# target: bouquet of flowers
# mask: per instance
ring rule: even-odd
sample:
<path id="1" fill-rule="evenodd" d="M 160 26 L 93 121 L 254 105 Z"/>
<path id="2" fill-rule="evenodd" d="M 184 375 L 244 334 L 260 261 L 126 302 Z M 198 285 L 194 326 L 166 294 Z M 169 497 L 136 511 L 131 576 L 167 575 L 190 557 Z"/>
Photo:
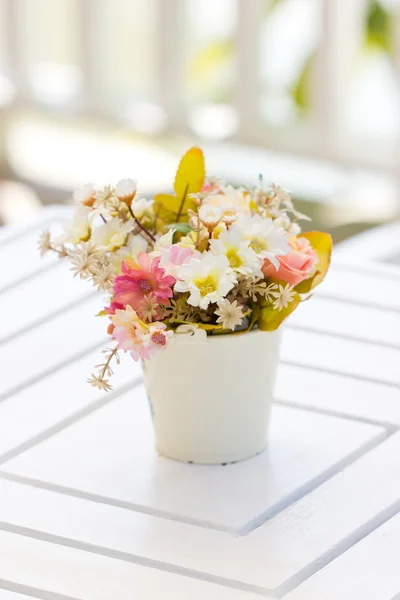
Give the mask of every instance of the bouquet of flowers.
<path id="1" fill-rule="evenodd" d="M 276 184 L 265 185 L 262 177 L 254 187 L 234 187 L 214 178 L 206 178 L 203 152 L 195 146 L 184 155 L 177 170 L 172 194 L 159 194 L 150 200 L 139 195 L 135 180 L 126 179 L 100 190 L 88 185 L 73 194 L 77 206 L 72 221 L 66 225 L 64 234 L 53 239 L 48 231 L 43 231 L 39 244 L 41 252 L 53 251 L 70 261 L 74 275 L 87 280 L 107 295 L 106 307 L 99 314 L 109 320 L 108 331 L 114 346 L 106 350 L 105 361 L 89 379 L 89 383 L 103 390 L 110 390 L 111 361 L 119 362 L 118 351 L 129 352 L 134 359 L 150 359 L 154 353 L 166 350 L 173 341 L 178 327 L 183 324 L 205 329 L 208 335 L 241 334 L 256 328 L 265 331 L 276 330 L 324 277 L 329 265 L 332 242 L 329 234 L 318 232 L 301 233 L 300 220 L 310 220 L 295 209 L 288 193 Z"/>

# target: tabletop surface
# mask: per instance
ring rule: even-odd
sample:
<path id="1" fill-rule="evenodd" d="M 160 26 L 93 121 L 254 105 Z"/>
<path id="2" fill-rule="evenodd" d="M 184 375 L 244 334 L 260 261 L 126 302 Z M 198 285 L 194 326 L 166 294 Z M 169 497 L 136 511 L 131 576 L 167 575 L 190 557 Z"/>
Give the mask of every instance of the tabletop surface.
<path id="1" fill-rule="evenodd" d="M 260 598 L 295 600 L 393 600 L 400 595 L 400 268 L 376 262 L 351 261 L 345 253 L 339 253 L 325 282 L 312 300 L 302 305 L 286 324 L 267 451 L 255 458 L 227 466 L 189 465 L 158 457 L 153 448 L 153 433 L 139 366 L 127 356 L 116 373 L 113 393 L 103 393 L 85 382 L 106 343 L 104 320 L 94 318 L 102 299 L 86 283 L 72 278 L 68 265 L 52 257 L 39 258 L 35 241 L 44 225 L 57 231 L 66 212 L 57 206 L 42 211 L 28 226 L 0 230 L 0 600 L 52 599 L 107 600 L 256 600 Z"/>

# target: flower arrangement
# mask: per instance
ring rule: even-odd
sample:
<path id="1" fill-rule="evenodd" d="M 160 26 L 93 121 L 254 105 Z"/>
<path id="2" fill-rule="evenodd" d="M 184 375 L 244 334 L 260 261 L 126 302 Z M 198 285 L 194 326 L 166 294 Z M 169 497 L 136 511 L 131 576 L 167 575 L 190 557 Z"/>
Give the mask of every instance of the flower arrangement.
<path id="1" fill-rule="evenodd" d="M 297 212 L 288 193 L 276 184 L 265 185 L 261 176 L 256 186 L 249 188 L 227 185 L 214 178 L 206 178 L 203 153 L 199 148 L 192 148 L 182 158 L 175 177 L 173 194 L 159 194 L 149 200 L 139 195 L 134 179 L 121 180 L 115 187 L 107 186 L 100 191 L 89 185 L 74 193 L 76 208 L 74 216 L 62 235 L 53 239 L 47 230 L 42 233 L 39 244 L 41 254 L 52 251 L 70 260 L 74 275 L 89 281 L 109 298 L 101 315 L 108 319 L 108 332 L 114 343 L 106 352 L 105 360 L 87 381 L 102 390 L 111 390 L 112 360 L 119 362 L 118 351 L 129 352 L 134 359 L 150 359 L 154 353 L 165 350 L 173 342 L 178 327 L 185 323 L 206 330 L 207 335 L 238 334 L 257 328 L 264 331 L 273 331 L 306 299 L 313 288 L 323 280 L 329 265 L 332 242 L 329 234 L 318 232 L 301 233 L 299 221 L 308 217 Z"/>

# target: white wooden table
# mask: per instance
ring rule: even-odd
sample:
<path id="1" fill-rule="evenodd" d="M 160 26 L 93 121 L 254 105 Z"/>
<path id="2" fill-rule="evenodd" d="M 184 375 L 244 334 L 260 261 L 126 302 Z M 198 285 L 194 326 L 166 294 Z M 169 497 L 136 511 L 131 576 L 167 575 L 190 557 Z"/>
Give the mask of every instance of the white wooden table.
<path id="1" fill-rule="evenodd" d="M 51 207 L 27 227 L 0 231 L 0 600 L 21 600 L 25 598 L 101 600 L 255 600 L 259 597 L 292 600 L 392 600 L 400 595 L 400 270 L 390 265 L 351 263 L 341 255 L 315 298 L 298 309 L 286 328 L 272 421 L 271 438 L 267 451 L 252 460 L 224 467 L 185 465 L 155 456 L 150 419 L 139 367 L 127 356 L 116 374 L 114 393 L 104 394 L 85 383 L 106 339 L 103 320 L 92 318 L 102 301 L 85 283 L 72 279 L 68 266 L 51 257 L 41 260 L 36 251 L 36 238 L 45 223 L 57 229 L 64 210 Z"/>

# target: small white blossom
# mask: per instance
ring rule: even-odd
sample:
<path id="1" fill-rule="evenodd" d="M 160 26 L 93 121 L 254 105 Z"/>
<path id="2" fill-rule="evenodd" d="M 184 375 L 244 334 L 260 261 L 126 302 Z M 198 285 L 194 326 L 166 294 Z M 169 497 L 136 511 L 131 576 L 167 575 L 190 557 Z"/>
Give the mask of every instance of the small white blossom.
<path id="1" fill-rule="evenodd" d="M 287 307 L 291 303 L 295 296 L 295 292 L 294 292 L 292 287 L 288 284 L 287 283 L 285 287 L 279 285 L 278 291 L 271 292 L 271 295 L 275 298 L 274 305 L 273 303 L 274 308 L 280 311 Z"/>
<path id="2" fill-rule="evenodd" d="M 92 212 L 90 208 L 80 203 L 76 209 L 72 221 L 66 224 L 64 233 L 55 240 L 56 245 L 68 243 L 73 244 L 77 244 L 83 241 L 87 241 L 90 237 L 91 233 L 91 227 L 89 218 Z"/>
<path id="3" fill-rule="evenodd" d="M 137 184 L 136 180 L 128 179 L 121 179 L 117 184 L 115 189 L 115 193 L 118 198 L 122 201 L 127 202 L 131 201 L 134 197 L 136 193 L 137 189 Z"/>
<path id="4" fill-rule="evenodd" d="M 226 296 L 236 283 L 236 277 L 234 271 L 230 268 L 228 259 L 224 256 L 216 256 L 208 252 L 204 252 L 200 257 L 192 258 L 188 263 L 181 266 L 177 271 L 178 280 L 175 285 L 175 291 L 180 292 L 191 292 L 187 302 L 191 305 L 206 309 L 210 303 L 218 302 L 221 299 Z"/>
<path id="5" fill-rule="evenodd" d="M 83 243 L 81 247 L 76 247 L 73 253 L 70 257 L 70 261 L 72 265 L 71 270 L 74 274 L 74 277 L 79 276 L 80 279 L 88 279 L 91 275 L 91 270 L 95 265 L 97 259 L 95 255 L 90 253 L 90 251 Z"/>
<path id="6" fill-rule="evenodd" d="M 73 198 L 77 204 L 83 204 L 90 207 L 93 203 L 95 198 L 95 189 L 92 184 L 88 184 L 77 190 L 73 192 Z"/>
<path id="7" fill-rule="evenodd" d="M 131 207 L 134 214 L 137 219 L 140 220 L 145 216 L 145 213 L 152 211 L 154 200 L 149 200 L 143 197 L 139 198 L 135 198 L 132 203 Z"/>
<path id="8" fill-rule="evenodd" d="M 221 323 L 224 329 L 229 329 L 233 330 L 242 323 L 244 316 L 243 311 L 241 306 L 237 304 L 237 301 L 230 302 L 226 299 L 221 299 L 218 303 L 218 307 L 215 311 L 215 314 L 219 316 L 216 323 Z"/>
<path id="9" fill-rule="evenodd" d="M 210 230 L 216 227 L 221 220 L 223 215 L 221 210 L 218 206 L 214 206 L 205 204 L 200 207 L 198 214 L 201 222 Z"/>
<path id="10" fill-rule="evenodd" d="M 92 242 L 99 250 L 115 251 L 125 244 L 128 234 L 131 229 L 131 225 L 129 222 L 125 223 L 119 218 L 116 217 L 111 219 L 106 223 L 94 229 L 92 233 Z"/>
<path id="11" fill-rule="evenodd" d="M 115 276 L 115 272 L 112 265 L 101 264 L 97 264 L 91 268 L 91 270 L 93 285 L 100 291 L 112 292 L 113 281 Z"/>
<path id="12" fill-rule="evenodd" d="M 51 238 L 50 233 L 48 229 L 47 229 L 41 232 L 38 242 L 38 247 L 40 254 L 42 258 L 48 251 L 52 249 L 51 242 Z"/>
<path id="13" fill-rule="evenodd" d="M 290 236 L 296 236 L 300 233 L 301 229 L 299 225 L 295 222 L 292 222 L 286 213 L 282 213 L 280 217 L 274 219 L 274 225 L 281 228 L 287 232 Z"/>
<path id="14" fill-rule="evenodd" d="M 94 387 L 103 391 L 108 391 L 112 390 L 112 386 L 108 383 L 108 379 L 106 379 L 100 375 L 98 376 L 93 373 L 91 375 L 87 380 L 88 383 Z"/>
<path id="15" fill-rule="evenodd" d="M 96 212 L 101 212 L 101 210 L 106 210 L 109 203 L 115 199 L 114 187 L 107 185 L 101 190 L 96 191 L 95 198 L 94 207 L 99 210 Z"/>

